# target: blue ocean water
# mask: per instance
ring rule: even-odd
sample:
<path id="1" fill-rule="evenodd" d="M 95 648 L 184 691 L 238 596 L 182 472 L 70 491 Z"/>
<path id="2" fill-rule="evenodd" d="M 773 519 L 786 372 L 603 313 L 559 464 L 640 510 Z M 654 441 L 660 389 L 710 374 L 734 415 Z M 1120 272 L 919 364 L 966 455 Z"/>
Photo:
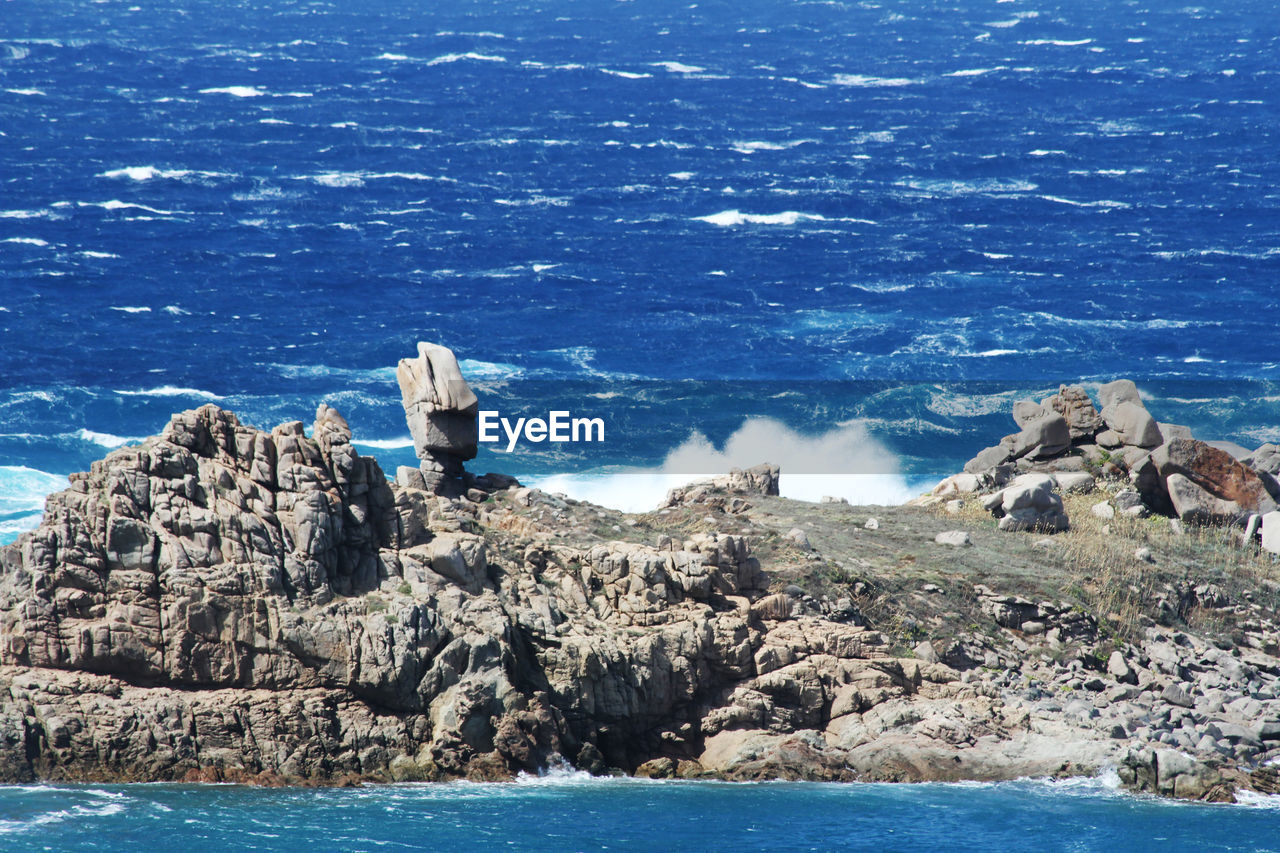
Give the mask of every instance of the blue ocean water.
<path id="1" fill-rule="evenodd" d="M 309 417 L 321 400 L 336 406 L 387 468 L 412 461 L 391 368 L 422 338 L 453 346 L 492 407 L 530 415 L 553 393 L 612 424 L 605 446 L 484 453 L 476 466 L 531 477 L 661 466 L 680 447 L 685 469 L 756 460 L 758 446 L 787 448 L 783 470 L 834 465 L 873 477 L 872 492 L 900 498 L 1010 430 L 1009 402 L 1072 381 L 1135 377 L 1159 417 L 1250 446 L 1280 438 L 1275 277 L 1280 271 L 1278 41 L 1272 2 L 1245 0 L 1214 6 L 1098 0 L 868 0 L 864 2 L 509 0 L 302 2 L 8 0 L 0 11 L 0 542 L 35 523 L 45 494 L 111 447 L 158 431 L 173 411 L 215 401 L 260 426 Z M 850 462 L 831 462 L 832 448 L 869 447 Z"/>
<path id="2" fill-rule="evenodd" d="M 453 783 L 347 789 L 258 789 L 230 786 L 36 786 L 0 788 L 0 845 L 14 853 L 53 850 L 113 851 L 141 849 L 163 838 L 166 849 L 214 849 L 231 851 L 514 850 L 529 851 L 855 851 L 903 853 L 943 849 L 962 853 L 994 851 L 1197 851 L 1280 851 L 1280 810 L 1262 799 L 1249 806 L 1204 806 L 1122 796 L 1095 782 L 922 785 L 782 783 L 743 784 L 589 780 L 577 775 L 504 784 Z"/>

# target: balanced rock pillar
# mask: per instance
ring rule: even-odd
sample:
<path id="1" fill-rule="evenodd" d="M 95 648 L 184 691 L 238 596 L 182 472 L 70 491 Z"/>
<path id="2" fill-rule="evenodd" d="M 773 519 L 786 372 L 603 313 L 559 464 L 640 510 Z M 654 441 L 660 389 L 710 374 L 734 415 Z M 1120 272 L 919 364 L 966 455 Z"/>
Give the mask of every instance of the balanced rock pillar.
<path id="1" fill-rule="evenodd" d="M 478 441 L 478 399 L 463 377 L 454 353 L 446 347 L 419 341 L 417 358 L 402 359 L 397 366 L 397 377 L 407 420 L 426 487 L 437 493 L 462 493 L 463 462 L 476 457 Z"/>

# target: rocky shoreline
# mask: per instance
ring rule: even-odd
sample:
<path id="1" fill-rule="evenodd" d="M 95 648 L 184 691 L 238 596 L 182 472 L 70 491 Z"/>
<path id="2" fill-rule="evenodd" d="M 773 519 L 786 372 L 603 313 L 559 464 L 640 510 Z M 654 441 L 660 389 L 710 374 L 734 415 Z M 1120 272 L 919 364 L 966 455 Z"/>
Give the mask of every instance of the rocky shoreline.
<path id="1" fill-rule="evenodd" d="M 0 781 L 236 781 L 263 784 L 342 784 L 365 781 L 500 779 L 562 763 L 594 772 L 689 778 L 923 781 L 1090 775 L 1113 767 L 1132 790 L 1228 802 L 1240 791 L 1280 792 L 1280 584 L 1276 580 L 1275 447 L 1233 454 L 1150 417 L 1131 383 L 1106 386 L 1101 412 L 1079 387 L 1014 409 L 1019 430 L 912 506 L 867 508 L 778 498 L 778 469 L 766 465 L 674 491 L 663 508 L 630 515 L 524 487 L 508 476 L 474 474 L 476 400 L 447 348 L 424 344 L 397 372 L 421 464 L 388 480 L 375 460 L 357 455 L 344 418 L 321 405 L 309 436 L 300 421 L 260 432 L 213 405 L 176 415 L 159 436 L 112 452 L 48 502 L 41 526 L 0 551 Z"/>

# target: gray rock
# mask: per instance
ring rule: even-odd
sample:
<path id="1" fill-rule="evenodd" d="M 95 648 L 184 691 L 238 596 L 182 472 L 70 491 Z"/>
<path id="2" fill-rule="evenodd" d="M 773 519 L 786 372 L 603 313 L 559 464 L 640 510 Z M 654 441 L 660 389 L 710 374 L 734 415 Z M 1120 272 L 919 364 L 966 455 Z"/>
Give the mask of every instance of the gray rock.
<path id="1" fill-rule="evenodd" d="M 1096 438 L 1096 442 L 1098 446 L 1106 449 L 1114 449 L 1122 446 L 1124 442 L 1122 436 L 1113 430 L 1109 429 L 1105 429 L 1097 433 Z"/>
<path id="2" fill-rule="evenodd" d="M 1170 683 L 1164 690 L 1161 695 L 1161 699 L 1169 704 L 1184 708 L 1190 708 L 1194 707 L 1194 701 L 1188 692 L 1181 685 L 1174 683 Z"/>
<path id="3" fill-rule="evenodd" d="M 1061 385 L 1057 394 L 1043 400 L 1042 405 L 1052 409 L 1062 415 L 1068 424 L 1072 441 L 1077 442 L 1091 438 L 1102 428 L 1102 421 L 1087 393 L 1082 387 Z"/>
<path id="4" fill-rule="evenodd" d="M 1095 478 L 1087 472 L 1059 472 L 1054 474 L 1056 482 L 1063 493 L 1072 494 L 1086 494 L 1095 490 Z"/>
<path id="5" fill-rule="evenodd" d="M 913 650 L 916 658 L 927 663 L 939 663 L 939 657 L 933 645 L 928 641 L 922 641 Z"/>
<path id="6" fill-rule="evenodd" d="M 971 545 L 972 541 L 968 532 L 960 530 L 953 530 L 939 533 L 935 536 L 935 542 L 939 544 L 958 547 Z"/>
<path id="7" fill-rule="evenodd" d="M 1177 438 L 1189 439 L 1193 438 L 1192 431 L 1189 427 L 1181 425 L 1159 422 L 1157 425 L 1165 441 L 1167 442 Z"/>
<path id="8" fill-rule="evenodd" d="M 1263 515 L 1261 521 L 1261 547 L 1271 553 L 1280 554 L 1280 511 L 1272 511 Z"/>
<path id="9" fill-rule="evenodd" d="M 1141 397 L 1135 384 L 1131 380 L 1121 379 L 1102 385 L 1099 389 L 1098 398 L 1104 409 L 1117 404 L 1127 402 L 1142 405 Z"/>
<path id="10" fill-rule="evenodd" d="M 1091 514 L 1100 519 L 1106 520 L 1110 520 L 1114 518 L 1116 513 L 1114 508 L 1109 502 L 1104 500 L 1091 506 Z"/>
<path id="11" fill-rule="evenodd" d="M 1108 673 L 1118 682 L 1133 685 L 1137 683 L 1137 677 L 1121 652 L 1117 650 L 1112 652 L 1108 660 Z M 1132 698 L 1127 696 L 1124 698 Z"/>
<path id="12" fill-rule="evenodd" d="M 432 489 L 461 491 L 459 487 L 465 461 L 475 457 L 478 446 L 478 400 L 462 376 L 456 357 L 447 347 L 419 341 L 417 357 L 400 360 L 396 373 L 407 421 L 428 487 Z"/>
<path id="13" fill-rule="evenodd" d="M 1059 532 L 1067 529 L 1069 524 L 1061 497 L 1053 491 L 1056 482 L 1051 475 L 1027 474 L 1017 477 L 1001 494 L 1001 503 L 996 510 L 1000 519 L 998 528 L 1005 531 L 1024 531 Z"/>
<path id="14" fill-rule="evenodd" d="M 964 473 L 979 475 L 1006 462 L 1010 459 L 1010 449 L 1001 444 L 981 450 L 975 457 L 967 462 L 964 467 Z"/>
<path id="15" fill-rule="evenodd" d="M 811 548 L 809 540 L 805 531 L 800 528 L 792 528 L 782 537 L 801 548 L 807 550 Z"/>
<path id="16" fill-rule="evenodd" d="M 1029 424 L 1051 413 L 1051 409 L 1040 403 L 1025 399 L 1014 402 L 1012 409 L 1012 416 L 1015 422 L 1020 429 L 1024 428 Z"/>
<path id="17" fill-rule="evenodd" d="M 1115 434 L 1123 445 L 1144 448 L 1152 448 L 1161 444 L 1163 440 L 1155 420 L 1140 403 L 1121 401 L 1105 407 L 1100 414 L 1109 429 Z M 1103 440 L 1099 437 L 1100 445 Z"/>
<path id="18" fill-rule="evenodd" d="M 1065 419 L 1055 412 L 1047 412 L 1026 422 L 1021 431 L 1012 437 L 1009 444 L 1009 457 L 1016 459 L 1025 456 L 1036 458 L 1046 458 L 1060 453 L 1070 446 L 1071 440 L 1069 428 Z"/>

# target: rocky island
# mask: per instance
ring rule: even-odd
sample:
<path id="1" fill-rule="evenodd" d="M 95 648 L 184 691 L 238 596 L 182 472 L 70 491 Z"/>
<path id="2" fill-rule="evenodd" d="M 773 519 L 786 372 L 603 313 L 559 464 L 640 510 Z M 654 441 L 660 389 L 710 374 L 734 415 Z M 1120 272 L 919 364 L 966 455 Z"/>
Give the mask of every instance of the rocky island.
<path id="1" fill-rule="evenodd" d="M 1132 382 L 1103 385 L 1098 407 L 1080 386 L 1014 407 L 1017 430 L 907 507 L 853 507 L 835 499 L 814 505 L 778 497 L 778 468 L 766 465 L 672 491 L 664 507 L 629 515 L 465 470 L 476 454 L 476 400 L 449 349 L 424 343 L 396 372 L 420 465 L 387 478 L 376 461 L 357 454 L 343 416 L 321 404 L 309 434 L 299 421 L 263 433 L 213 405 L 175 415 L 159 436 L 112 452 L 48 501 L 41 526 L 0 551 L 0 780 L 234 781 L 276 785 L 505 778 L 555 765 L 652 777 L 920 781 L 1098 774 L 1111 768 L 1131 790 L 1229 802 L 1242 790 L 1280 791 L 1280 595 L 1275 554 L 1280 548 L 1280 450 L 1205 443 L 1149 414 Z"/>

